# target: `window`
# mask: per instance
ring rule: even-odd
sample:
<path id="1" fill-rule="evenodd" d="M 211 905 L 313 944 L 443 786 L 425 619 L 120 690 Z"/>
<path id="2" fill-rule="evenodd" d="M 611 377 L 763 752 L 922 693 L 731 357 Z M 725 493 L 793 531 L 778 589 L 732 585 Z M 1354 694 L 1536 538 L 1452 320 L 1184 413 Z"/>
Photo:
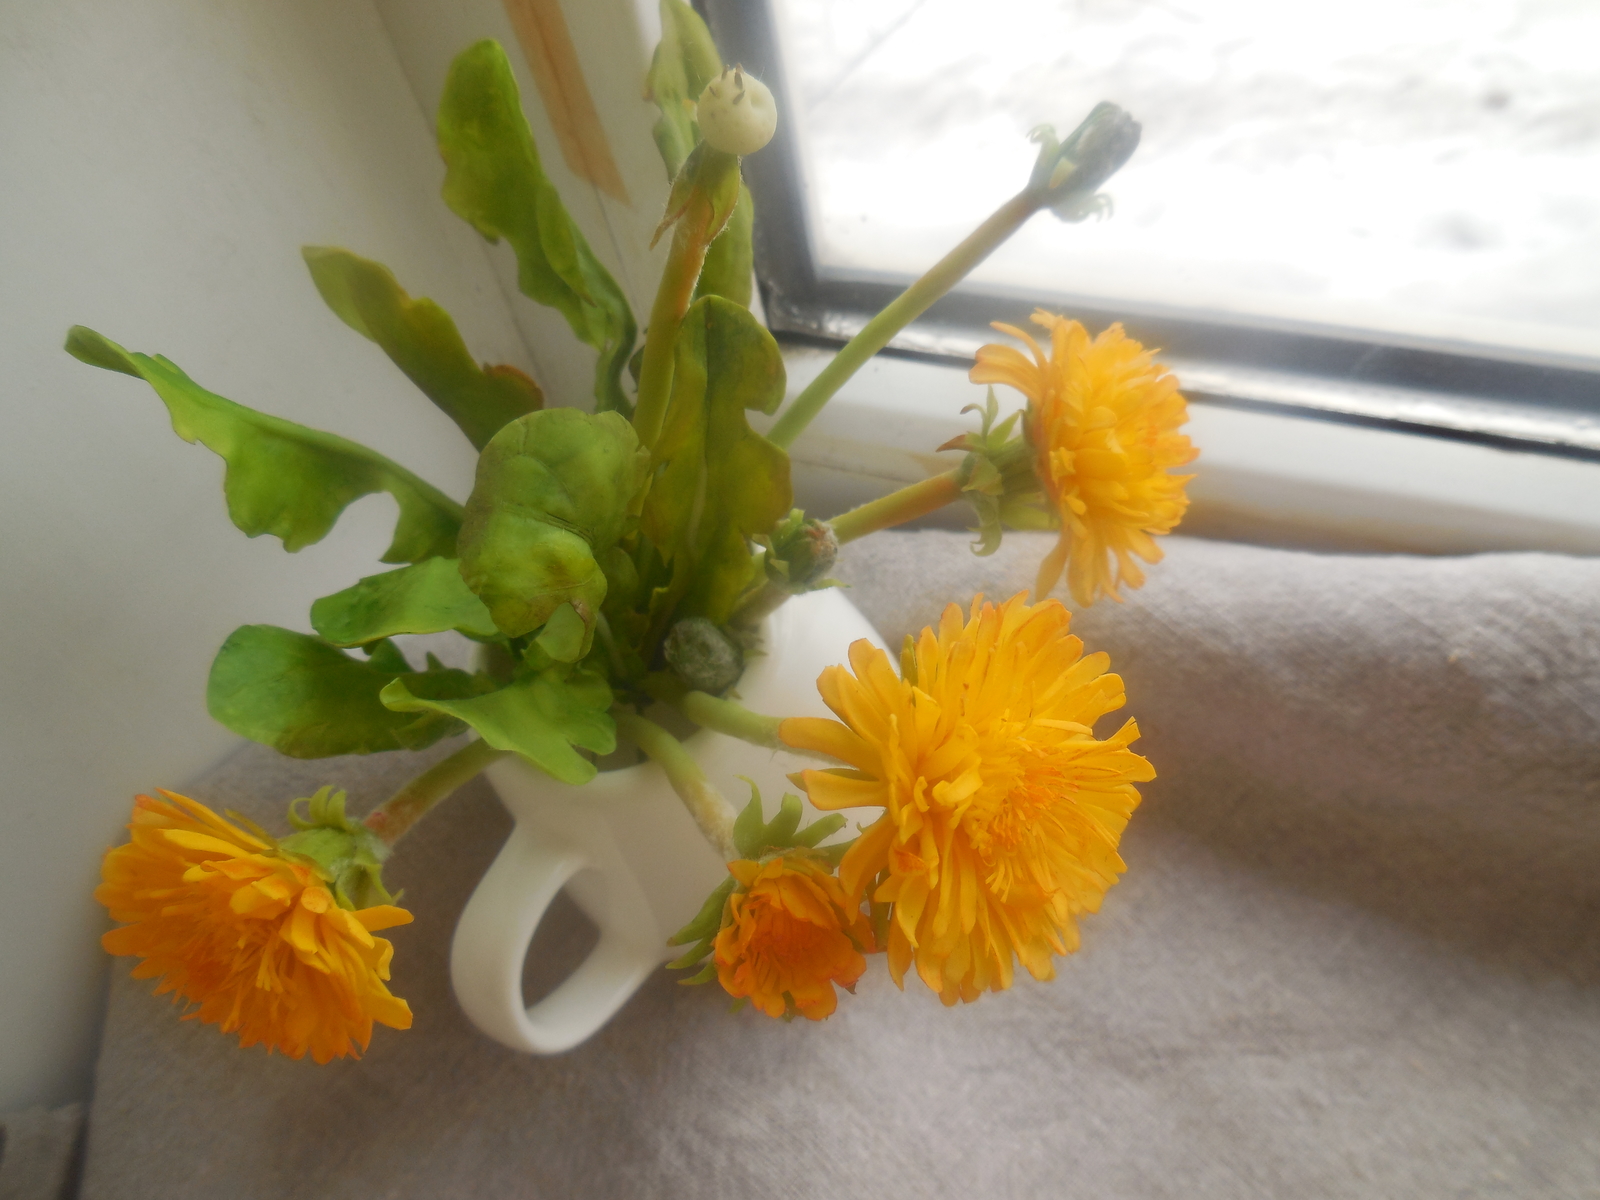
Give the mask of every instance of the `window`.
<path id="1" fill-rule="evenodd" d="M 1109 186 L 1117 212 L 1106 224 L 1069 226 L 1042 215 L 895 344 L 939 361 L 967 361 L 993 319 L 1021 320 L 1037 302 L 1078 315 L 1093 327 L 1121 319 L 1140 340 L 1162 346 L 1192 398 L 1237 409 L 1304 414 L 1600 461 L 1600 108 L 1600 84 L 1583 49 L 1600 38 L 1600 9 L 1541 0 L 1365 0 L 1323 9 L 1246 0 L 998 0 L 979 11 L 957 0 L 708 0 L 719 43 L 774 84 L 786 117 L 773 151 L 749 160 L 761 221 L 760 263 L 772 327 L 822 341 L 842 339 L 1025 180 L 1033 151 L 1022 135 L 1046 115 L 1068 129 L 1100 98 L 1123 103 L 1146 127 L 1142 148 Z"/>

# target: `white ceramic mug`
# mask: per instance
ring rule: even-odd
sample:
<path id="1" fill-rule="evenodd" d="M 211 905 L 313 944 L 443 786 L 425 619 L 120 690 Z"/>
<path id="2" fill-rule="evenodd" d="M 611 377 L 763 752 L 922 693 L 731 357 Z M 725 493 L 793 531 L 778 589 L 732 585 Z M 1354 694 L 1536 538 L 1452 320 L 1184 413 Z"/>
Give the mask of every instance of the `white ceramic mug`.
<path id="1" fill-rule="evenodd" d="M 516 825 L 464 910 L 455 933 L 451 962 L 452 983 L 464 1012 L 486 1033 L 513 1049 L 548 1055 L 571 1049 L 598 1031 L 653 971 L 682 952 L 665 940 L 694 917 L 712 889 L 726 877 L 725 865 L 704 839 L 659 767 L 651 762 L 603 773 L 581 787 L 560 783 L 514 755 L 492 765 L 487 772 Z M 753 711 L 782 716 L 829 716 L 814 684 L 825 666 L 845 663 L 849 643 L 862 638 L 883 647 L 877 634 L 838 588 L 793 597 L 764 623 L 764 654 L 752 656 L 734 694 Z M 586 959 L 553 992 L 531 1007 L 523 1004 L 523 961 L 541 918 L 562 887 L 599 928 L 599 941 Z M 759 784 L 769 819 L 785 790 L 795 790 L 785 777 L 807 763 L 703 728 L 685 743 L 713 783 L 739 808 L 749 799 L 743 775 Z M 873 809 L 847 812 L 852 821 L 878 815 Z M 806 821 L 822 815 L 806 804 Z"/>

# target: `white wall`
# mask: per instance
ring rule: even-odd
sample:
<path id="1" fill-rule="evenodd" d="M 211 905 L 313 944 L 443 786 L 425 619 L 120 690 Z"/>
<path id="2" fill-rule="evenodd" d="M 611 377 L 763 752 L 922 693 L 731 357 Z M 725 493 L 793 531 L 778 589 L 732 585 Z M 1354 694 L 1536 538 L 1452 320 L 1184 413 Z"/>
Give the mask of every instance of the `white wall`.
<path id="1" fill-rule="evenodd" d="M 78 364 L 59 349 L 68 325 L 86 323 L 133 349 L 166 353 L 204 385 L 242 402 L 366 441 L 462 499 L 474 463 L 466 442 L 379 353 L 324 310 L 297 255 L 300 243 L 339 243 L 390 264 L 413 294 L 433 295 L 454 314 L 477 358 L 532 365 L 477 237 L 437 200 L 442 172 L 430 131 L 369 0 L 9 0 L 0 28 L 0 602 L 0 1109 L 85 1095 L 107 962 L 96 944 L 105 917 L 91 899 L 101 850 L 119 839 L 133 792 L 175 785 L 225 752 L 235 740 L 205 715 L 202 693 L 211 654 L 235 625 L 262 620 L 305 629 L 308 601 L 377 568 L 394 512 L 387 496 L 362 500 L 325 542 L 290 558 L 273 538 L 246 541 L 226 520 L 220 459 L 173 436 L 157 397 L 141 382 Z"/>

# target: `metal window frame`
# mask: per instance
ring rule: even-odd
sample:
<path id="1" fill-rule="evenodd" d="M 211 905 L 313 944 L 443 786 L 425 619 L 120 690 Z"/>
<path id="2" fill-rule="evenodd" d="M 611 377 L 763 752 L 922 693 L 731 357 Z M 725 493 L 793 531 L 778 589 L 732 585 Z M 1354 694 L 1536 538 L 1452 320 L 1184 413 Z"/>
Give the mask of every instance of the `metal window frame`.
<path id="1" fill-rule="evenodd" d="M 951 365 L 969 366 L 974 349 L 991 338 L 989 321 L 1023 324 L 1038 304 L 1069 313 L 1094 329 L 1118 320 L 1139 341 L 1160 348 L 1191 401 L 1462 440 L 1497 447 L 1600 462 L 1600 360 L 1497 348 L 1229 314 L 1223 318 L 1155 303 L 1109 303 L 1103 298 L 965 285 L 947 296 L 892 341 L 888 352 Z M 777 135 L 767 149 L 745 161 L 745 176 L 756 201 L 756 267 L 769 328 L 785 339 L 822 346 L 841 345 L 910 280 L 819 271 L 807 227 L 804 173 L 793 123 L 780 121 Z M 782 110 L 793 111 L 769 0 L 696 0 L 728 61 L 744 63 L 773 89 Z"/>

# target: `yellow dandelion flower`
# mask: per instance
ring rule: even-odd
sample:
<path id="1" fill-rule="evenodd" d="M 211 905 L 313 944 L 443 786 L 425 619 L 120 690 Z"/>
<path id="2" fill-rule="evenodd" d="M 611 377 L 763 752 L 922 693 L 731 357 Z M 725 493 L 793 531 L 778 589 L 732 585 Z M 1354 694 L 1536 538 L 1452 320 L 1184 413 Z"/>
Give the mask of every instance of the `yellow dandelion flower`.
<path id="1" fill-rule="evenodd" d="M 1114 324 L 1091 341 L 1082 324 L 1039 310 L 1032 319 L 1051 333 L 1049 355 L 1024 330 L 998 323 L 993 327 L 1026 343 L 1033 358 L 1010 346 L 991 344 L 979 349 L 970 377 L 974 382 L 1010 384 L 1029 397 L 1024 429 L 1035 456 L 1036 474 L 1061 519 L 1061 539 L 1039 568 L 1036 596 L 1047 597 L 1066 567 L 1069 591 L 1085 607 L 1103 594 L 1119 600 L 1119 586 L 1141 587 L 1145 577 L 1134 557 L 1154 564 L 1163 553 L 1150 535 L 1169 533 L 1181 520 L 1188 503 L 1183 486 L 1194 477 L 1169 474 L 1170 469 L 1192 461 L 1198 452 L 1178 429 L 1187 419 L 1186 403 L 1173 376 L 1153 361 L 1152 355 Z"/>
<path id="2" fill-rule="evenodd" d="M 728 865 L 740 887 L 730 895 L 723 925 L 715 940 L 714 957 L 719 982 L 732 997 L 749 999 L 760 1011 L 776 1018 L 794 1012 L 813 1020 L 822 1020 L 836 1011 L 836 985 L 852 990 L 867 966 L 862 951 L 872 949 L 871 929 L 858 899 L 851 904 L 837 878 L 821 864 L 802 857 L 778 857 L 763 863 L 742 859 Z"/>
<path id="3" fill-rule="evenodd" d="M 386 989 L 393 945 L 372 932 L 412 921 L 411 913 L 389 904 L 352 911 L 341 909 L 316 870 L 273 852 L 273 847 L 191 799 L 163 790 L 163 800 L 137 796 L 130 825 L 131 841 L 106 853 L 96 897 L 123 926 L 104 935 L 103 944 L 111 954 L 140 956 L 134 977 L 161 979 L 156 990 L 200 1005 L 191 1016 L 239 1035 L 243 1047 L 260 1043 L 298 1059 L 309 1053 L 319 1064 L 366 1050 L 375 1021 L 399 1030 L 411 1027 L 410 1007 Z"/>
<path id="4" fill-rule="evenodd" d="M 1068 635 L 1069 614 L 1057 600 L 1029 606 L 1024 592 L 997 606 L 977 596 L 967 619 L 954 604 L 903 653 L 900 675 L 885 654 L 863 639 L 849 648 L 851 670 L 830 666 L 818 680 L 819 692 L 840 721 L 796 717 L 783 722 L 780 735 L 790 746 L 824 753 L 850 765 L 847 770 L 808 770 L 795 777 L 819 809 L 882 805 L 886 813 L 863 832 L 841 862 L 840 879 L 849 894 L 892 903 L 887 946 L 889 970 L 898 985 L 913 960 L 922 979 L 947 1005 L 1011 986 L 1015 958 L 1038 980 L 1054 976 L 1053 956 L 1078 948 L 1077 915 L 1095 910 L 1124 867 L 1116 846 L 1140 795 L 1133 784 L 1155 778 L 1148 761 L 1128 749 L 1139 733 L 1132 719 L 1109 739 L 1097 739 L 1090 728 L 1100 716 L 1124 704 L 1124 686 L 1102 652 L 1083 657 L 1081 640 Z"/>

